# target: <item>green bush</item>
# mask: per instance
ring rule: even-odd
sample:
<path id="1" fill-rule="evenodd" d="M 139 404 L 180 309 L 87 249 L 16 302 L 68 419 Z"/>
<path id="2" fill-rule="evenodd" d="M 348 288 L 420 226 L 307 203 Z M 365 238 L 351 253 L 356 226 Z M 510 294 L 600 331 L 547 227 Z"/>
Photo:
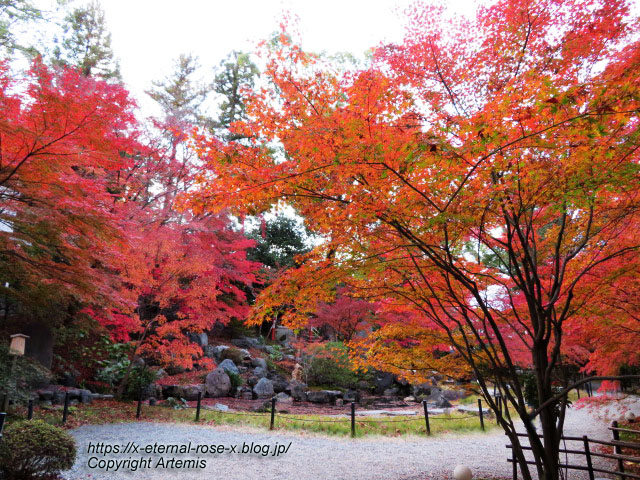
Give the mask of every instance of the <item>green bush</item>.
<path id="1" fill-rule="evenodd" d="M 241 376 L 240 375 L 230 371 L 226 372 L 230 379 L 231 385 L 231 392 L 236 392 L 239 387 L 243 385 L 243 380 Z"/>
<path id="2" fill-rule="evenodd" d="M 144 390 L 157 379 L 157 372 L 146 367 L 137 366 L 132 368 L 130 374 L 126 388 L 125 394 L 125 398 L 130 399 L 137 400 L 141 389 Z"/>
<path id="3" fill-rule="evenodd" d="M 6 428 L 0 446 L 0 470 L 3 474 L 3 480 L 14 480 L 55 479 L 60 471 L 69 469 L 73 466 L 76 456 L 76 446 L 73 437 L 62 429 L 39 420 L 14 422 Z"/>
<path id="4" fill-rule="evenodd" d="M 226 349 L 222 352 L 221 356 L 223 360 L 228 359 L 232 360 L 237 366 L 242 365 L 243 361 L 243 353 L 238 348 L 233 347 Z"/>
<path id="5" fill-rule="evenodd" d="M 109 358 L 98 362 L 98 364 L 102 367 L 96 376 L 96 380 L 108 384 L 113 388 L 120 383 L 130 363 L 129 357 L 132 346 L 130 344 L 120 343 L 115 343 L 108 346 Z"/>
<path id="6" fill-rule="evenodd" d="M 311 357 L 305 371 L 305 377 L 309 386 L 337 387 L 348 388 L 352 388 L 356 387 L 359 377 L 357 373 L 352 370 L 350 361 L 348 357 L 348 351 L 346 346 L 339 342 L 329 342 L 323 347 L 317 350 Z"/>
<path id="7" fill-rule="evenodd" d="M 38 362 L 28 357 L 22 356 L 15 357 L 9 354 L 7 345 L 0 345 L 0 393 L 4 394 L 8 393 L 11 399 L 17 403 L 26 403 L 30 397 L 31 390 L 49 384 L 51 377 L 51 373 Z"/>

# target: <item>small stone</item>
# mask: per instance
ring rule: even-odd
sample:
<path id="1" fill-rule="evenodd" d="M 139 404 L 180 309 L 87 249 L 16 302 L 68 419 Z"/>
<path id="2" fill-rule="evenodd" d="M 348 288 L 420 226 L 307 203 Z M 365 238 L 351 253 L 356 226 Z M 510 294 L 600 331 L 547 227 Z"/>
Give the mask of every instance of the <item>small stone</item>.
<path id="1" fill-rule="evenodd" d="M 633 423 L 636 419 L 636 415 L 631 411 L 627 411 L 624 416 L 625 420 L 631 423 Z"/>
<path id="2" fill-rule="evenodd" d="M 472 473 L 469 467 L 468 467 L 464 465 L 457 465 L 453 471 L 453 475 L 455 480 L 471 480 L 472 478 Z"/>
<path id="3" fill-rule="evenodd" d="M 266 372 L 267 368 L 267 363 L 265 359 L 258 357 L 251 359 L 251 365 L 254 367 L 258 367 L 264 369 Z"/>

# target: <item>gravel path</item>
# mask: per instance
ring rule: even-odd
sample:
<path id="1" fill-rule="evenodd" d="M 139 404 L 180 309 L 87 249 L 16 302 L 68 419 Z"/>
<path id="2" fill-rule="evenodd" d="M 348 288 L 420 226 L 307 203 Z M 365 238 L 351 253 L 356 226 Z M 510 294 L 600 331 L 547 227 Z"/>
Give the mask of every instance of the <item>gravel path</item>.
<path id="1" fill-rule="evenodd" d="M 229 480 L 287 480 L 291 479 L 302 480 L 378 480 L 450 479 L 453 468 L 460 463 L 468 465 L 474 473 L 474 477 L 511 477 L 511 468 L 507 461 L 506 437 L 499 429 L 486 434 L 481 433 L 440 435 L 429 438 L 415 437 L 390 438 L 386 437 L 357 439 L 282 432 L 268 432 L 236 427 L 215 427 L 149 423 L 131 423 L 80 427 L 72 432 L 78 442 L 78 459 L 73 469 L 65 474 L 68 480 L 92 478 L 101 479 L 156 479 L 173 478 L 180 480 L 218 478 Z M 587 435 L 593 438 L 605 439 L 610 438 L 606 423 L 600 416 L 603 412 L 587 408 L 570 410 L 567 418 L 566 435 Z M 129 442 L 137 442 L 139 453 L 113 454 L 87 453 L 90 444 L 118 445 L 124 450 Z M 142 465 L 133 473 L 126 463 L 117 471 L 106 471 L 103 464 L 91 469 L 88 465 L 101 461 L 123 461 L 130 458 L 137 459 L 144 458 L 151 466 Z M 143 451 L 147 445 L 188 445 L 191 441 L 192 452 L 187 454 L 147 453 Z M 206 468 L 191 468 L 177 465 L 157 466 L 161 458 L 181 460 L 189 459 L 206 461 Z M 243 446 L 268 445 L 268 455 L 240 453 Z M 224 445 L 227 451 L 219 454 L 197 452 L 195 446 Z M 636 398 L 624 400 L 620 408 L 630 407 L 640 415 L 640 401 Z M 277 446 L 288 451 L 277 456 L 272 455 Z M 570 479 L 585 478 L 572 471 Z M 237 453 L 228 452 L 233 445 Z"/>

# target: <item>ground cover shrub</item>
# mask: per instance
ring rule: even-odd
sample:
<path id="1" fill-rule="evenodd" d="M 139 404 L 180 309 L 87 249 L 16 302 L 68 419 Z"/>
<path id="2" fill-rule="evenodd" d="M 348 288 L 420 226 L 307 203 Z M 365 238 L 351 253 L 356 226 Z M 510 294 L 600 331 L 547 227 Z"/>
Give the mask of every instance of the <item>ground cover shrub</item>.
<path id="1" fill-rule="evenodd" d="M 13 402 L 18 403 L 26 403 L 29 399 L 31 390 L 49 384 L 51 377 L 51 373 L 36 361 L 26 356 L 20 356 L 16 357 L 9 354 L 7 345 L 0 345 L 0 393 L 9 395 Z"/>
<path id="2" fill-rule="evenodd" d="M 348 350 L 346 346 L 340 342 L 329 342 L 317 347 L 310 353 L 308 362 L 306 362 L 305 377 L 309 386 L 337 387 L 348 388 L 354 388 L 360 378 L 354 370 L 348 355 Z"/>
<path id="3" fill-rule="evenodd" d="M 76 448 L 75 441 L 72 436 L 62 429 L 38 420 L 21 421 L 10 424 L 5 430 L 0 446 L 0 471 L 4 480 L 46 480 L 58 478 L 59 471 L 68 470 L 73 466 L 76 456 Z"/>

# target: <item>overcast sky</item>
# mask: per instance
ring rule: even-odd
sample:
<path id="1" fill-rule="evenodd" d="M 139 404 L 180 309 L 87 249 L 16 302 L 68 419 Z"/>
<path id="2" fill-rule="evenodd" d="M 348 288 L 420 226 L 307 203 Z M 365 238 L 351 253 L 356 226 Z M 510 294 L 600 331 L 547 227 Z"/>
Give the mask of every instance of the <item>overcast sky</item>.
<path id="1" fill-rule="evenodd" d="M 124 81 L 143 109 L 149 114 L 154 105 L 144 94 L 154 80 L 159 80 L 171 73 L 175 58 L 182 53 L 193 53 L 199 57 L 203 73 L 208 73 L 232 50 L 254 51 L 257 42 L 268 37 L 272 32 L 277 31 L 284 12 L 289 11 L 300 18 L 299 26 L 304 48 L 312 51 L 347 52 L 360 56 L 367 50 L 383 41 L 401 41 L 403 34 L 402 12 L 413 0 L 232 0 L 101 0 L 112 37 L 112 46 L 119 60 Z M 474 0 L 447 0 L 453 9 L 466 12 L 473 11 Z M 87 2 L 83 0 L 70 1 L 69 9 Z M 55 0 L 39 0 L 40 4 Z"/>

